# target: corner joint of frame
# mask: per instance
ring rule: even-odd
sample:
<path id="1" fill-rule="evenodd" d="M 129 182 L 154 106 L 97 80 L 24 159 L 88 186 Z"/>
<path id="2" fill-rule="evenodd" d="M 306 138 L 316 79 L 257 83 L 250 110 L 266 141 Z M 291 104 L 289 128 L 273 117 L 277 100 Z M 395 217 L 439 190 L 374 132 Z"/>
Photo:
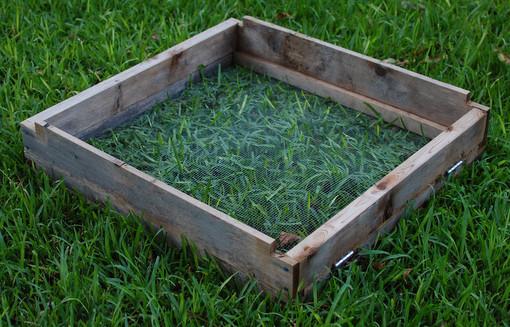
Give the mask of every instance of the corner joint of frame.
<path id="1" fill-rule="evenodd" d="M 34 121 L 35 134 L 38 139 L 46 144 L 48 139 L 48 135 L 47 130 L 50 125 L 48 122 L 44 121 Z"/>
<path id="2" fill-rule="evenodd" d="M 479 103 L 471 101 L 469 101 L 468 104 L 469 107 L 477 109 L 485 112 L 489 112 L 490 110 L 490 108 L 489 107 Z"/>

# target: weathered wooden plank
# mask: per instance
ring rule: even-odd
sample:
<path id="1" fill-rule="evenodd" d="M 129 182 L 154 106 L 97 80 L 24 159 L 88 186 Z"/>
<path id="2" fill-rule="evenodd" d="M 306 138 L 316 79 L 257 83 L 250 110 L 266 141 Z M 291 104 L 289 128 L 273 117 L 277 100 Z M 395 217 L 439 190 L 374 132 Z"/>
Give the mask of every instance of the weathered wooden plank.
<path id="1" fill-rule="evenodd" d="M 277 79 L 299 88 L 323 97 L 329 98 L 345 106 L 372 116 L 379 116 L 387 122 L 421 135 L 432 138 L 441 133 L 446 127 L 408 112 L 353 92 L 344 89 L 329 83 L 257 57 L 241 52 L 234 52 L 234 63 L 247 67 L 255 71 Z"/>
<path id="2" fill-rule="evenodd" d="M 469 98 L 469 92 L 459 88 L 375 59 L 357 53 L 295 32 L 251 17 L 244 17 L 240 28 L 237 51 L 245 52 L 340 87 L 401 109 L 442 125 L 448 126 L 453 123 L 469 110 L 467 102 Z"/>
<path id="3" fill-rule="evenodd" d="M 173 84 L 187 78 L 191 74 L 197 71 L 200 65 L 208 65 L 224 58 L 234 51 L 239 20 L 229 19 L 151 58 L 96 85 L 28 119 L 24 125 L 31 127 L 34 121 L 46 121 L 64 130 L 73 135 L 85 135 L 110 117 L 119 114 L 127 108 L 164 90 Z"/>
<path id="4" fill-rule="evenodd" d="M 393 212 L 391 217 L 384 221 L 374 230 L 370 233 L 365 241 L 353 246 L 353 251 L 371 246 L 375 242 L 377 238 L 391 231 L 396 225 L 407 209 L 420 207 L 443 186 L 445 179 L 441 178 L 437 178 L 433 184 L 430 184 L 418 191 L 416 197 L 410 202 L 408 204 Z M 480 145 L 482 147 L 474 147 L 471 152 L 466 153 L 465 162 L 468 164 L 474 160 L 483 152 L 486 144 L 485 145 L 485 139 Z M 330 269 L 323 269 L 315 274 L 314 280 L 318 281 L 320 286 L 329 277 Z M 313 289 L 313 284 L 308 284 L 302 289 L 302 293 L 307 297 Z M 489 108 L 485 106 L 479 107 L 474 102 L 472 106 L 488 112 Z M 344 253 L 338 258 L 341 258 L 351 250 L 347 250 L 348 251 Z M 459 171 L 454 171 L 451 176 L 455 176 Z M 488 115 L 485 119 L 487 124 Z"/>
<path id="5" fill-rule="evenodd" d="M 389 174 L 346 207 L 288 252 L 286 254 L 300 262 L 300 278 L 304 285 L 308 285 L 312 283 L 315 277 L 320 277 L 328 274 L 331 266 L 340 258 L 353 249 L 357 248 L 366 242 L 372 234 L 390 218 L 399 216 L 407 205 L 419 206 L 425 201 L 432 186 L 437 182 L 452 165 L 460 160 L 470 162 L 481 152 L 485 143 L 484 134 L 486 123 L 487 113 L 478 109 L 472 109 L 449 128 L 434 139 L 396 168 Z"/>
<path id="6" fill-rule="evenodd" d="M 119 113 L 107 117 L 103 120 L 97 121 L 96 125 L 89 126 L 85 129 L 81 130 L 74 135 L 82 140 L 86 140 L 92 137 L 96 137 L 111 129 L 134 119 L 148 110 L 152 109 L 154 105 L 155 105 L 170 98 L 178 97 L 187 86 L 190 81 L 195 82 L 200 80 L 202 73 L 206 76 L 216 73 L 219 67 L 224 68 L 228 68 L 232 62 L 232 54 L 230 54 L 204 67 L 202 72 L 198 71 L 193 72 L 187 77 L 173 83 L 161 91 L 146 98 L 136 103 L 129 106 Z"/>
<path id="7" fill-rule="evenodd" d="M 354 256 L 351 258 L 355 258 L 357 251 L 362 248 L 370 247 L 378 237 L 391 231 L 396 225 L 407 208 L 404 207 L 396 212 L 389 218 L 381 223 L 375 230 L 371 231 L 366 240 L 362 243 L 356 245 L 356 246 L 339 256 L 337 260 L 347 255 L 351 250 L 354 251 Z M 413 206 L 418 207 L 428 200 L 430 196 L 443 186 L 443 180 L 438 180 L 435 185 L 430 185 L 419 193 L 413 201 Z M 338 269 L 342 269 L 343 267 L 336 268 L 333 263 L 329 268 L 325 268 L 316 272 L 314 275 L 314 280 L 320 288 L 324 283 L 329 277 L 332 270 Z M 301 290 L 301 291 L 305 297 L 311 294 L 315 283 L 307 283 Z"/>
<path id="8" fill-rule="evenodd" d="M 274 252 L 275 240 L 262 233 L 136 169 L 57 128 L 48 124 L 36 122 L 36 131 L 23 127 L 26 156 L 35 162 L 53 176 L 63 178 L 67 185 L 79 191 L 91 199 L 110 203 L 123 213 L 133 212 L 142 216 L 144 220 L 158 228 L 163 228 L 169 237 L 175 244 L 179 244 L 182 236 L 193 241 L 200 250 L 217 257 L 224 263 L 249 276 L 253 276 L 259 281 L 262 288 L 274 294 L 280 291 L 294 293 L 296 287 L 293 283 L 297 262 L 291 258 L 278 256 Z"/>

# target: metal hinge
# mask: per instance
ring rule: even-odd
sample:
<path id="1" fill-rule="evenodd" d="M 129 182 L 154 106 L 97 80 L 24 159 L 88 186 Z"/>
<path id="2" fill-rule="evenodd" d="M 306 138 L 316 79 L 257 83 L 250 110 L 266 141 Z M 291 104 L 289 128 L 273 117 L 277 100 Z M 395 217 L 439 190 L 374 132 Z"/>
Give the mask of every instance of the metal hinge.
<path id="1" fill-rule="evenodd" d="M 337 262 L 335 264 L 335 268 L 339 268 L 343 266 L 354 254 L 355 253 L 354 250 L 352 250 L 349 252 Z"/>
<path id="2" fill-rule="evenodd" d="M 453 174 L 459 171 L 464 162 L 463 160 L 460 160 L 448 169 L 446 173 L 447 176 L 451 176 Z"/>

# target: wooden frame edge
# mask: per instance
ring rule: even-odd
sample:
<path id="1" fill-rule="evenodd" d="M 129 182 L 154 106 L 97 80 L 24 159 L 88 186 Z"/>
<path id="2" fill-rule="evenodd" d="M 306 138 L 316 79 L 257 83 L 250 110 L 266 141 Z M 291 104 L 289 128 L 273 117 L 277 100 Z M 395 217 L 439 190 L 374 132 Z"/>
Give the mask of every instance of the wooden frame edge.
<path id="1" fill-rule="evenodd" d="M 216 257 L 227 267 L 231 267 L 245 276 L 254 276 L 262 289 L 273 295 L 283 293 L 284 298 L 295 296 L 297 285 L 296 283 L 299 263 L 288 256 L 274 253 L 275 240 L 251 227 L 219 211 L 147 174 L 142 172 L 118 159 L 99 150 L 85 142 L 46 122 L 34 121 L 34 130 L 23 127 L 25 155 L 53 177 L 62 178 L 70 188 L 77 190 L 89 199 L 104 202 L 109 202 L 119 211 L 125 213 L 132 212 L 143 217 L 150 225 L 164 229 L 172 243 L 178 245 L 183 235 L 192 241 L 200 251 L 205 252 Z"/>
<path id="2" fill-rule="evenodd" d="M 236 51 L 234 54 L 234 63 L 251 69 L 258 73 L 264 74 L 271 77 L 322 97 L 328 98 L 347 107 L 374 117 L 380 117 L 386 122 L 415 133 L 429 138 L 433 138 L 438 135 L 447 128 L 447 127 L 392 106 L 342 88 L 326 82 L 263 59 L 246 53 Z"/>
<path id="3" fill-rule="evenodd" d="M 244 16 L 240 26 L 237 50 L 326 82 L 350 91 L 392 106 L 432 121 L 443 126 L 448 126 L 453 123 L 469 110 L 468 103 L 471 92 L 402 68 L 302 34 L 249 16 Z"/>
<path id="4" fill-rule="evenodd" d="M 62 129 L 75 136 L 87 135 L 88 132 L 83 130 L 92 127 L 85 125 L 88 118 L 98 119 L 97 114 L 104 114 L 107 109 L 114 115 L 121 113 L 125 109 L 133 109 L 137 112 L 142 112 L 144 108 L 154 103 L 147 98 L 153 95 L 156 100 L 161 97 L 160 92 L 173 93 L 179 92 L 182 87 L 172 89 L 173 85 L 185 83 L 192 71 L 183 73 L 177 79 L 168 81 L 166 75 L 157 76 L 158 72 L 167 73 L 166 67 L 170 69 L 177 67 L 184 53 L 205 42 L 213 42 L 208 47 L 217 46 L 218 42 L 210 38 L 221 36 L 230 31 L 232 40 L 228 40 L 224 48 L 220 47 L 215 56 L 211 55 L 211 50 L 205 53 L 212 56 L 208 60 L 212 63 L 225 62 L 230 59 L 225 56 L 231 55 L 236 47 L 237 31 L 240 21 L 234 18 L 230 18 L 154 56 L 103 81 L 90 87 L 71 97 L 21 122 L 22 127 L 34 130 L 34 123 L 45 121 Z M 140 88 L 144 93 L 144 88 L 140 87 L 140 74 L 157 75 L 151 77 L 159 85 L 150 87 L 146 86 L 145 89 L 150 89 L 153 94 L 133 97 L 133 92 Z M 95 113 L 87 113 L 92 107 L 99 111 Z M 66 117 L 73 111 L 73 117 Z M 80 114 L 84 117 L 75 117 Z"/>
<path id="5" fill-rule="evenodd" d="M 438 182 L 450 167 L 461 160 L 468 164 L 479 155 L 485 146 L 485 135 L 487 119 L 487 112 L 473 108 L 448 129 L 435 138 L 409 158 L 324 224 L 290 250 L 286 254 L 300 262 L 300 277 L 305 286 L 313 282 L 314 277 L 328 274 L 330 269 L 335 262 L 350 251 L 360 246 L 368 240 L 370 234 L 379 229 L 384 223 L 392 218 L 396 221 L 410 201 L 414 200 L 413 206 L 419 206 L 428 198 L 431 185 L 441 186 Z M 366 232 L 365 237 L 358 234 L 354 235 L 353 232 L 360 229 Z"/>

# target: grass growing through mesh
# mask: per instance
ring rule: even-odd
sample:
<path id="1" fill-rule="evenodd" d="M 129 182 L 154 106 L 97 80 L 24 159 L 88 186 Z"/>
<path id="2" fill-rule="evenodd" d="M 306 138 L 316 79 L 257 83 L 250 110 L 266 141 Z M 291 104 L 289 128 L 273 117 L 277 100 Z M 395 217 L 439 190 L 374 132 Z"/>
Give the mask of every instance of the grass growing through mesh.
<path id="1" fill-rule="evenodd" d="M 382 120 L 373 118 L 340 105 L 240 67 L 236 67 L 223 72 L 219 68 L 217 74 L 189 87 L 179 98 L 164 102 L 132 123 L 116 129 L 97 139 L 91 140 L 93 145 L 123 160 L 274 238 L 281 236 L 284 243 L 306 236 L 427 142 L 427 138 L 385 124 Z M 289 233 L 298 237 L 288 237 Z"/>
<path id="2" fill-rule="evenodd" d="M 504 59 L 510 54 L 510 2 L 505 0 L 411 1 L 347 1 L 343 0 L 284 2 L 252 0 L 243 1 L 133 0 L 127 6 L 125 0 L 97 1 L 0 1 L 0 195 L 0 326 L 30 325 L 111 326 L 141 325 L 192 326 L 332 326 L 505 326 L 510 324 L 510 86 L 510 67 Z M 380 59 L 394 58 L 409 69 L 472 91 L 473 100 L 491 106 L 488 148 L 482 157 L 446 184 L 423 209 L 413 211 L 369 250 L 362 251 L 358 260 L 335 272 L 322 289 L 315 288 L 311 299 L 294 299 L 285 305 L 261 293 L 253 282 L 237 288 L 213 260 L 201 259 L 191 251 L 170 247 L 143 229 L 139 219 L 128 219 L 113 210 L 90 203 L 58 181 L 51 180 L 24 159 L 19 122 L 229 17 L 241 17 L 246 13 Z"/>

